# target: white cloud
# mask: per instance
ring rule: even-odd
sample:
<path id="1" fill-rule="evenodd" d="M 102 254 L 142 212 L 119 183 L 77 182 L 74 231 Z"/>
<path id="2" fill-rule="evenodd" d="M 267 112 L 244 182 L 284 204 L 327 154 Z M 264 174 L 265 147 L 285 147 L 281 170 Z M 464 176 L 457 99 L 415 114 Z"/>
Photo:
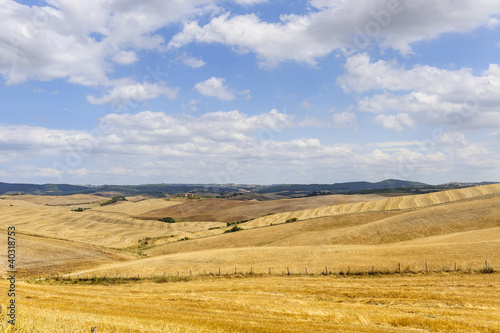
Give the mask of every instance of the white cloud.
<path id="1" fill-rule="evenodd" d="M 67 172 L 67 175 L 70 176 L 79 177 L 83 177 L 89 175 L 90 172 L 85 168 L 80 168 L 82 169 L 71 170 Z"/>
<path id="2" fill-rule="evenodd" d="M 255 4 L 264 3 L 268 2 L 268 0 L 232 0 L 235 2 L 241 5 L 251 5 Z"/>
<path id="3" fill-rule="evenodd" d="M 99 98 L 92 96 L 87 96 L 87 100 L 92 104 L 111 104 L 117 107 L 123 106 L 130 101 L 143 101 L 155 98 L 162 95 L 170 99 L 176 99 L 179 89 L 166 86 L 162 84 L 148 83 L 135 83 L 129 80 L 122 80 L 115 83 L 115 86 L 105 95 Z"/>
<path id="4" fill-rule="evenodd" d="M 113 69 L 113 62 L 123 65 L 137 61 L 137 50 L 160 50 L 166 40 L 157 32 L 160 28 L 179 22 L 187 18 L 219 11 L 214 0 L 196 0 L 174 1 L 148 0 L 142 1 L 140 5 L 121 1 L 102 1 L 98 0 L 78 1 L 70 1 L 48 0 L 46 6 L 28 6 L 12 0 L 3 0 L 0 15 L 0 73 L 9 85 L 17 84 L 30 80 L 42 80 L 65 79 L 73 83 L 95 86 L 109 83 L 109 76 Z"/>
<path id="5" fill-rule="evenodd" d="M 255 183 L 276 182 L 291 182 L 298 177 L 307 182 L 320 182 L 359 179 L 379 180 L 382 175 L 408 179 L 428 178 L 429 172 L 437 178 L 444 175 L 435 170 L 446 170 L 446 177 L 452 177 L 448 170 L 454 170 L 455 175 L 470 174 L 479 167 L 488 174 L 494 174 L 500 159 L 488 146 L 466 141 L 460 134 L 451 132 L 447 136 L 441 135 L 434 150 L 421 148 L 426 143 L 404 142 L 390 142 L 373 145 L 327 144 L 312 136 L 283 140 L 279 132 L 298 127 L 301 121 L 274 110 L 266 113 L 248 115 L 238 111 L 216 112 L 198 116 L 157 112 L 142 112 L 135 114 L 109 114 L 102 118 L 95 132 L 67 131 L 28 126 L 0 126 L 0 147 L 3 157 L 16 155 L 15 159 L 5 159 L 3 171 L 11 177 L 31 180 L 50 181 L 55 178 L 60 182 L 75 181 L 83 177 L 92 183 L 130 183 L 133 175 L 133 182 L 215 182 L 219 181 Z M 36 167 L 23 165 L 23 159 L 29 159 L 31 163 L 35 157 L 39 159 Z M 405 126 L 404 121 L 398 126 Z"/>
<path id="6" fill-rule="evenodd" d="M 446 70 L 428 66 L 415 66 L 411 69 L 407 69 L 397 63 L 381 60 L 372 63 L 368 54 L 359 54 L 348 59 L 345 65 L 346 73 L 337 80 L 340 85 L 346 92 L 357 92 L 365 95 L 358 103 L 358 110 L 379 113 L 393 112 L 404 115 L 406 125 L 411 127 L 417 123 L 435 124 L 473 128 L 500 127 L 500 98 L 496 92 L 500 90 L 500 66 L 493 64 L 479 76 L 475 76 L 470 69 Z M 386 127 L 397 131 L 401 131 L 402 118 L 398 120 L 395 116 L 385 115 L 379 115 L 376 120 Z M 380 94 L 381 89 L 386 92 Z M 369 94 L 375 92 L 374 96 Z"/>
<path id="7" fill-rule="evenodd" d="M 356 127 L 357 125 L 357 120 L 356 115 L 354 112 L 350 112 L 346 111 L 347 112 L 342 112 L 334 113 L 333 116 L 333 126 L 337 128 L 345 128 Z"/>
<path id="8" fill-rule="evenodd" d="M 214 43 L 225 44 L 242 53 L 250 51 L 258 55 L 262 67 L 274 67 L 280 62 L 292 60 L 315 66 L 318 59 L 335 51 L 343 51 L 354 48 L 365 48 L 376 42 L 383 48 L 391 48 L 399 51 L 403 54 L 411 53 L 411 43 L 433 39 L 443 33 L 470 31 L 483 25 L 491 24 L 491 18 L 500 12 L 500 5 L 497 1 L 487 0 L 472 2 L 465 0 L 438 2 L 432 0 L 410 1 L 362 0 L 358 1 L 318 0 L 309 3 L 317 9 L 303 15 L 282 15 L 279 22 L 264 22 L 256 14 L 238 15 L 223 14 L 213 18 L 208 24 L 201 26 L 195 21 L 186 23 L 182 32 L 176 35 L 169 43 L 169 48 L 177 48 L 193 42 Z"/>
<path id="9" fill-rule="evenodd" d="M 194 88 L 196 90 L 201 94 L 205 96 L 215 97 L 222 100 L 232 100 L 236 98 L 234 94 L 229 91 L 228 87 L 224 84 L 226 79 L 220 78 L 213 77 L 203 82 L 197 83 Z"/>
<path id="10" fill-rule="evenodd" d="M 180 56 L 177 57 L 177 60 L 188 66 L 192 68 L 200 68 L 206 65 L 206 62 L 201 59 L 195 57 L 191 57 L 185 53 Z"/>
<path id="11" fill-rule="evenodd" d="M 468 144 L 465 136 L 463 133 L 459 132 L 446 132 L 440 137 L 439 138 L 438 142 L 443 145 L 454 146 L 458 146 L 462 147 Z"/>
<path id="12" fill-rule="evenodd" d="M 375 119 L 375 121 L 383 126 L 388 129 L 392 130 L 396 132 L 401 132 L 403 129 L 403 125 L 409 127 L 414 127 L 414 122 L 407 114 L 401 113 L 403 114 L 391 115 L 378 115 Z"/>
<path id="13" fill-rule="evenodd" d="M 113 61 L 121 65 L 127 65 L 132 63 L 138 60 L 137 54 L 135 52 L 131 51 L 118 51 L 112 58 Z"/>

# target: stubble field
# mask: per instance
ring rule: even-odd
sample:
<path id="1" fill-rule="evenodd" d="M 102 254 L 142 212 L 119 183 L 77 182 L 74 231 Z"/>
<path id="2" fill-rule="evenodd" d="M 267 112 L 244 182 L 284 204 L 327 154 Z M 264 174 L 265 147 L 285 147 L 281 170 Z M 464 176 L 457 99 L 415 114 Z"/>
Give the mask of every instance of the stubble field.
<path id="1" fill-rule="evenodd" d="M 377 196 L 330 196 L 260 202 L 136 198 L 101 207 L 102 198 L 91 196 L 48 197 L 40 196 L 4 196 L 0 203 L 0 226 L 5 240 L 7 226 L 16 225 L 18 280 L 17 284 L 18 332 L 89 332 L 91 327 L 98 326 L 98 332 L 473 332 L 500 332 L 500 274 L 489 272 L 500 263 L 500 184 L 415 196 L 386 198 Z M 235 219 L 251 220 L 237 225 L 244 230 L 227 233 Z M 170 215 L 181 222 L 168 224 L 156 220 Z M 0 253 L 3 271 L 6 272 L 7 251 Z M 8 293 L 1 293 L 0 304 L 5 308 Z M 3 330 L 9 332 L 14 328 L 3 321 Z M 284 223 L 293 216 L 298 218 L 294 223 Z M 6 291 L 7 282 L 2 279 L 1 288 Z M 78 207 L 90 208 L 80 212 L 73 211 Z"/>

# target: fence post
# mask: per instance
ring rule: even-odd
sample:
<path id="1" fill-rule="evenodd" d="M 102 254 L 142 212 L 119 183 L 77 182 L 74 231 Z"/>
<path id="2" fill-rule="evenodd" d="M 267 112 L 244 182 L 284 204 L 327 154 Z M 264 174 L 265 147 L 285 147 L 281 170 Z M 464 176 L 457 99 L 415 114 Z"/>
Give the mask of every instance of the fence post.
<path id="1" fill-rule="evenodd" d="M 289 268 L 288 266 L 287 269 L 287 275 L 290 275 Z"/>
<path id="2" fill-rule="evenodd" d="M 488 268 L 487 260 L 485 260 L 485 268 Z"/>
<path id="3" fill-rule="evenodd" d="M 306 266 L 305 269 L 306 275 L 308 275 L 308 271 Z"/>
<path id="4" fill-rule="evenodd" d="M 398 273 L 401 273 L 401 265 L 402 264 L 398 263 Z"/>
<path id="5" fill-rule="evenodd" d="M 221 270 L 219 266 L 218 273 L 219 277 L 221 274 Z"/>
<path id="6" fill-rule="evenodd" d="M 250 275 L 253 275 L 253 268 L 251 265 L 251 268 Z"/>
<path id="7" fill-rule="evenodd" d="M 269 267 L 269 275 L 271 275 L 271 267 Z"/>
<path id="8" fill-rule="evenodd" d="M 457 265 L 455 261 L 454 266 L 454 270 L 457 271 Z"/>
<path id="9" fill-rule="evenodd" d="M 237 274 L 237 270 L 235 266 L 235 274 L 234 272 L 235 276 Z"/>
<path id="10" fill-rule="evenodd" d="M 350 274 L 350 266 L 348 266 L 348 269 L 347 274 Z"/>
<path id="11" fill-rule="evenodd" d="M 374 274 L 374 266 L 372 264 L 372 274 Z"/>
<path id="12" fill-rule="evenodd" d="M 325 268 L 325 275 L 328 275 L 328 270 L 326 265 Z"/>
<path id="13" fill-rule="evenodd" d="M 425 265 L 426 269 L 426 272 L 428 272 L 428 265 L 426 261 Z"/>

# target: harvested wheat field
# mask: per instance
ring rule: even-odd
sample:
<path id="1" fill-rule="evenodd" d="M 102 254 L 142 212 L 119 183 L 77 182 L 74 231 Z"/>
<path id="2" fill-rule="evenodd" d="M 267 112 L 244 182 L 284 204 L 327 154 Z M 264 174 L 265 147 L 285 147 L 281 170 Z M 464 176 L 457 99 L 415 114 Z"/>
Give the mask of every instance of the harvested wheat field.
<path id="1" fill-rule="evenodd" d="M 486 332 L 500 332 L 500 275 L 494 271 L 500 267 L 500 185 L 489 185 L 422 195 L 382 198 L 378 196 L 330 196 L 260 202 L 222 200 L 153 199 L 141 198 L 100 206 L 102 200 L 90 203 L 89 197 L 53 198 L 19 197 L 0 199 L 0 225 L 3 230 L 12 225 L 16 225 L 18 262 L 18 331 L 63 332 L 87 332 L 94 326 L 101 332 Z M 164 223 L 155 219 L 169 214 L 186 219 L 182 222 Z M 225 224 L 234 218 L 262 216 L 236 226 Z M 6 273 L 6 251 L 1 251 L 0 260 Z M 72 211 L 81 204 L 88 205 L 84 211 Z M 1 294 L 1 305 L 6 306 L 6 294 Z M 303 210 L 279 213 L 293 207 Z M 63 275 L 65 280 L 53 277 Z"/>
<path id="2" fill-rule="evenodd" d="M 18 329 L 23 332 L 90 332 L 90 327 L 96 327 L 98 332 L 500 332 L 500 280 L 498 274 L 446 274 L 342 277 L 329 276 L 287 277 L 267 277 L 263 276 L 222 278 L 215 277 L 187 279 L 182 282 L 159 283 L 151 282 L 134 282 L 118 285 L 91 285 L 24 282 L 19 284 L 19 296 Z M 2 294 L 0 301 L 5 304 L 6 296 Z"/>

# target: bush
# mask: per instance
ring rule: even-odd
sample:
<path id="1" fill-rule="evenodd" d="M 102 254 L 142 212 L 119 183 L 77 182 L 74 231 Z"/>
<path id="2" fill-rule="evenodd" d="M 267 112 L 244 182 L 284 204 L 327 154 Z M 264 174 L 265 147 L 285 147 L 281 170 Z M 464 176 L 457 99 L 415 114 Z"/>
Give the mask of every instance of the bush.
<path id="1" fill-rule="evenodd" d="M 234 227 L 230 229 L 225 231 L 224 233 L 236 232 L 239 231 L 244 230 L 236 225 L 234 226 L 232 226 Z"/>
<path id="2" fill-rule="evenodd" d="M 212 227 L 207 230 L 211 230 L 222 229 L 220 227 Z"/>
<path id="3" fill-rule="evenodd" d="M 102 206 L 103 206 L 115 203 L 119 201 L 127 201 L 127 199 L 123 196 L 116 196 L 111 199 L 104 202 L 99 205 Z"/>
<path id="4" fill-rule="evenodd" d="M 83 212 L 84 210 L 84 209 L 80 207 L 76 209 L 71 210 L 73 211 L 78 212 Z"/>
<path id="5" fill-rule="evenodd" d="M 289 223 L 298 221 L 299 220 L 295 217 L 293 218 L 287 219 L 285 223 Z"/>
<path id="6" fill-rule="evenodd" d="M 157 221 L 159 221 L 169 223 L 176 223 L 176 221 L 171 217 L 164 217 L 166 218 L 162 218 Z"/>
<path id="7" fill-rule="evenodd" d="M 477 271 L 480 273 L 485 274 L 495 273 L 495 269 L 493 267 L 489 266 L 487 267 L 483 267 Z"/>

